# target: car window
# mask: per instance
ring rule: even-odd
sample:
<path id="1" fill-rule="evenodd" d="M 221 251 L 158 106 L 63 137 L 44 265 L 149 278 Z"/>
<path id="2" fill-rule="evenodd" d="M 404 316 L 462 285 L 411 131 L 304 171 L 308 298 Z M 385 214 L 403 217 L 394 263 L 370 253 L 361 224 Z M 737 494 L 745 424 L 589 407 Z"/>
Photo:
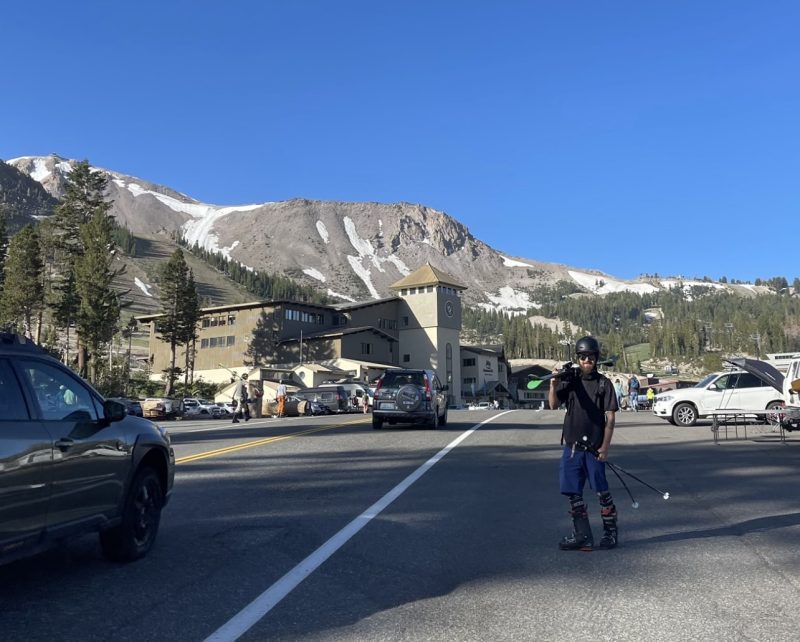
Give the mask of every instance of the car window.
<path id="1" fill-rule="evenodd" d="M 0 360 L 0 421 L 12 421 L 29 420 L 30 418 L 24 398 L 18 382 L 14 374 L 8 361 L 4 360 Z"/>
<path id="2" fill-rule="evenodd" d="M 383 385 L 387 386 L 401 386 L 411 384 L 420 386 L 424 385 L 422 373 L 403 373 L 387 372 L 385 376 Z"/>
<path id="3" fill-rule="evenodd" d="M 750 373 L 741 373 L 738 378 L 737 388 L 756 388 L 764 386 L 766 384 L 764 382 L 754 375 Z"/>
<path id="4" fill-rule="evenodd" d="M 76 419 L 96 421 L 98 416 L 89 390 L 67 373 L 49 364 L 32 361 L 22 361 L 21 366 L 23 371 L 33 389 L 44 420 L 53 420 Z"/>
<path id="5" fill-rule="evenodd" d="M 738 374 L 728 374 L 720 377 L 715 382 L 712 387 L 721 390 L 731 389 L 736 387 L 736 383 L 738 379 Z"/>

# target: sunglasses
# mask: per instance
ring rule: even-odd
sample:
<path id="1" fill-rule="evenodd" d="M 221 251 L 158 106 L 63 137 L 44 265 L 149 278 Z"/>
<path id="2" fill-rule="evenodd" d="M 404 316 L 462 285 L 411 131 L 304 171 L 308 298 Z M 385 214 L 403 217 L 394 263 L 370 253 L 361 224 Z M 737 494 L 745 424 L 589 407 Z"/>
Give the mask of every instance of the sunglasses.
<path id="1" fill-rule="evenodd" d="M 582 361 L 596 361 L 597 359 L 596 355 L 592 354 L 578 354 L 578 359 Z"/>

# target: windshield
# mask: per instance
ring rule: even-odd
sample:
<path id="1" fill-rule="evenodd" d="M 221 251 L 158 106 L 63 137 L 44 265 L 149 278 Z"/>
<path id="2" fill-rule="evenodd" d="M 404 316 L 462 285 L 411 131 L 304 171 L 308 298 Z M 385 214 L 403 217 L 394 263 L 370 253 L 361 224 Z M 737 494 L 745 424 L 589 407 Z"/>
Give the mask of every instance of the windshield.
<path id="1" fill-rule="evenodd" d="M 713 373 L 708 375 L 699 382 L 693 387 L 697 388 L 704 388 L 714 380 L 718 375 L 717 373 Z"/>

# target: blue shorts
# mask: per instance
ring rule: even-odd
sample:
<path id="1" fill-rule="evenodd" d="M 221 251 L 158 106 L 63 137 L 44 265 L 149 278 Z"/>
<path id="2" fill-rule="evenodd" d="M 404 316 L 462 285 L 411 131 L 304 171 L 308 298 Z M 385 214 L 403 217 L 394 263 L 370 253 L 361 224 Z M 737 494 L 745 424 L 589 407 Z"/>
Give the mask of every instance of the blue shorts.
<path id="1" fill-rule="evenodd" d="M 588 452 L 576 449 L 573 454 L 572 448 L 565 446 L 562 453 L 559 471 L 560 487 L 560 493 L 567 495 L 573 494 L 582 495 L 585 484 L 588 480 L 590 487 L 596 492 L 607 492 L 609 488 L 605 473 L 605 463 L 597 460 L 596 456 Z"/>

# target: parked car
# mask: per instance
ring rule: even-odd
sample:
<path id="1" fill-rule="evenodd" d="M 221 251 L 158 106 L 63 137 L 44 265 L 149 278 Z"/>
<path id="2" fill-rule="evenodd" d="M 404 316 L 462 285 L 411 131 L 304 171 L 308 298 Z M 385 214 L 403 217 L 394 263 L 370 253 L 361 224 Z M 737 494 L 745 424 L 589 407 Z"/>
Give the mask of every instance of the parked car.
<path id="1" fill-rule="evenodd" d="M 195 398 L 184 398 L 183 400 L 185 417 L 212 418 L 219 418 L 226 414 L 218 405 L 211 401 Z"/>
<path id="2" fill-rule="evenodd" d="M 442 384 L 432 370 L 418 369 L 399 369 L 387 371 L 378 381 L 373 402 L 372 423 L 374 429 L 381 429 L 385 421 L 390 424 L 401 423 L 420 423 L 427 424 L 434 429 L 447 423 L 447 394 L 448 386 Z"/>
<path id="3" fill-rule="evenodd" d="M 303 398 L 296 395 L 288 395 L 286 399 L 284 408 L 286 416 L 315 415 L 331 414 L 327 406 L 319 402 Z M 270 401 L 267 405 L 267 414 L 272 415 L 277 415 L 277 401 Z"/>
<path id="4" fill-rule="evenodd" d="M 708 417 L 714 410 L 723 409 L 765 410 L 777 410 L 783 406 L 782 394 L 753 374 L 740 369 L 710 374 L 693 387 L 673 390 L 657 394 L 653 403 L 653 413 L 675 425 L 686 426 L 694 426 L 698 419 Z"/>
<path id="5" fill-rule="evenodd" d="M 141 403 L 137 400 L 133 399 L 118 397 L 113 397 L 108 399 L 121 404 L 126 407 L 127 414 L 140 417 L 143 417 L 143 411 Z"/>
<path id="6" fill-rule="evenodd" d="M 493 408 L 493 405 L 489 402 L 483 401 L 485 402 L 481 402 L 469 405 L 468 408 L 470 410 L 488 410 Z"/>
<path id="7" fill-rule="evenodd" d="M 319 388 L 331 387 L 335 387 L 340 390 L 343 390 L 347 400 L 347 412 L 363 412 L 364 397 L 367 396 L 367 403 L 369 406 L 369 392 L 367 386 L 356 382 L 346 382 L 344 383 L 328 383 L 320 384 Z"/>
<path id="8" fill-rule="evenodd" d="M 145 419 L 128 414 L 124 405 L 104 398 L 68 368 L 19 335 L 0 333 L 0 416 L 4 420 L 0 434 L 0 563 L 32 554 L 69 537 L 99 531 L 102 553 L 111 560 L 132 561 L 147 554 L 155 540 L 163 507 L 167 504 L 173 487 L 175 458 L 166 430 Z"/>
<path id="9" fill-rule="evenodd" d="M 331 413 L 344 413 L 350 411 L 350 403 L 346 389 L 341 386 L 324 386 L 326 387 L 309 388 L 297 391 L 294 396 L 304 399 L 317 402 L 327 407 Z"/>
<path id="10" fill-rule="evenodd" d="M 151 397 L 146 399 L 142 402 L 143 414 L 144 418 L 159 419 L 180 419 L 184 413 L 184 408 L 182 399 L 173 399 L 165 397 Z"/>

